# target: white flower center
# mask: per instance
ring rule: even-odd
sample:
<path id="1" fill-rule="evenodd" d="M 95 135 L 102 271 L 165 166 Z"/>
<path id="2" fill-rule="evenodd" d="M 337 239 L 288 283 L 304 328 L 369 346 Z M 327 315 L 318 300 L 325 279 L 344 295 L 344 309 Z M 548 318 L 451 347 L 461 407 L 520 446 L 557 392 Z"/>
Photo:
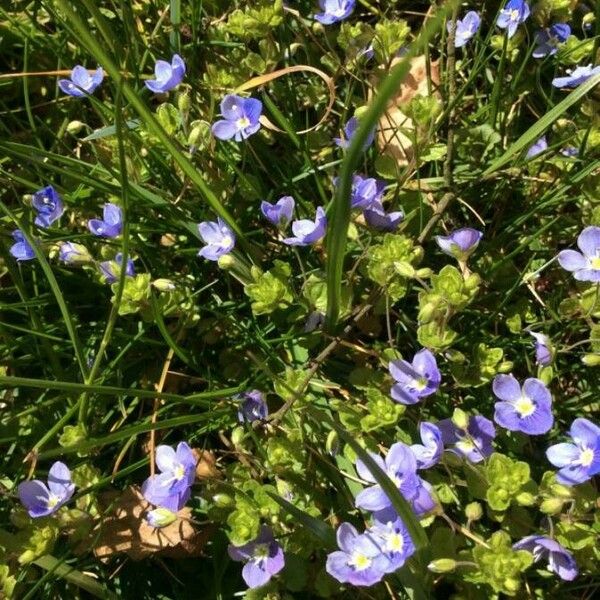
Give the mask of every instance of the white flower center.
<path id="1" fill-rule="evenodd" d="M 427 387 L 428 381 L 425 377 L 420 377 L 420 378 L 413 380 L 413 386 L 416 391 L 420 392 L 424 390 Z"/>
<path id="2" fill-rule="evenodd" d="M 462 452 L 466 454 L 467 454 L 474 450 L 475 449 L 475 445 L 472 440 L 468 439 L 465 439 L 461 440 L 456 443 L 456 447 Z"/>
<path id="3" fill-rule="evenodd" d="M 354 567 L 357 571 L 361 571 L 369 568 L 372 562 L 372 559 L 363 554 L 359 552 L 355 552 L 351 557 L 348 563 L 350 566 Z"/>
<path id="4" fill-rule="evenodd" d="M 226 234 L 227 235 L 224 235 L 221 241 L 221 245 L 224 247 L 226 247 L 232 244 L 233 242 L 233 240 L 231 236 Z"/>
<path id="5" fill-rule="evenodd" d="M 519 18 L 519 14 L 520 16 L 519 10 L 515 9 L 513 10 L 512 10 L 510 14 L 510 19 L 513 21 L 517 21 Z"/>
<path id="6" fill-rule="evenodd" d="M 387 551 L 392 552 L 398 552 L 398 553 L 402 552 L 404 544 L 404 540 L 401 534 L 396 533 L 392 533 L 386 537 L 386 547 Z"/>
<path id="7" fill-rule="evenodd" d="M 521 397 L 515 404 L 515 409 L 521 417 L 526 417 L 531 415 L 535 410 L 535 406 L 533 402 L 529 398 L 525 396 L 521 396 Z"/>
<path id="8" fill-rule="evenodd" d="M 50 510 L 56 506 L 60 503 L 60 498 L 54 494 L 50 494 L 47 501 L 47 506 Z"/>
<path id="9" fill-rule="evenodd" d="M 253 558 L 258 562 L 268 558 L 269 554 L 269 544 L 258 544 L 255 548 L 253 554 Z"/>
<path id="10" fill-rule="evenodd" d="M 585 448 L 580 454 L 579 461 L 583 467 L 589 467 L 593 461 L 595 456 L 593 449 L 589 448 Z"/>
<path id="11" fill-rule="evenodd" d="M 239 130 L 244 129 L 250 125 L 250 120 L 246 117 L 241 117 L 236 121 L 236 125 Z"/>
<path id="12" fill-rule="evenodd" d="M 185 473 L 185 469 L 183 465 L 179 464 L 178 464 L 173 471 L 173 475 L 176 480 L 179 481 L 184 477 Z"/>
<path id="13" fill-rule="evenodd" d="M 595 257 L 589 261 L 592 269 L 600 270 L 600 257 Z"/>

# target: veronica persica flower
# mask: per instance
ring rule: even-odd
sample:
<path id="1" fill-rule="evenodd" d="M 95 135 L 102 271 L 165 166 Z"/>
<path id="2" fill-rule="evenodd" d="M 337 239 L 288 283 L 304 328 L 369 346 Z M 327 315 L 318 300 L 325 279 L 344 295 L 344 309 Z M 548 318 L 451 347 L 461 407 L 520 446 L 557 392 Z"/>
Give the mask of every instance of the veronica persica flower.
<path id="1" fill-rule="evenodd" d="M 195 481 L 197 460 L 188 444 L 180 441 L 175 451 L 171 446 L 161 445 L 156 448 L 156 465 L 161 473 L 150 477 L 143 483 L 142 490 L 145 499 L 152 504 L 174 512 L 180 511 L 191 496 L 191 487 Z"/>
<path id="2" fill-rule="evenodd" d="M 502 29 L 506 29 L 508 37 L 510 38 L 515 34 L 519 24 L 523 23 L 530 15 L 530 9 L 528 4 L 522 0 L 510 0 L 501 11 L 496 22 L 497 26 Z"/>
<path id="3" fill-rule="evenodd" d="M 415 547 L 404 523 L 398 518 L 393 521 L 389 521 L 385 523 L 377 522 L 367 530 L 367 533 L 373 537 L 380 547 L 384 557 L 388 559 L 388 564 L 385 571 L 387 573 L 391 573 L 402 567 L 407 559 L 415 553 Z"/>
<path id="4" fill-rule="evenodd" d="M 65 242 L 60 245 L 59 254 L 60 260 L 70 265 L 80 265 L 87 264 L 93 261 L 93 259 L 86 247 L 81 244 L 70 242 Z"/>
<path id="5" fill-rule="evenodd" d="M 461 261 L 466 261 L 471 254 L 476 250 L 483 235 L 481 232 L 472 228 L 463 228 L 453 231 L 449 236 L 435 236 L 435 240 L 442 252 Z"/>
<path id="6" fill-rule="evenodd" d="M 32 205 L 37 212 L 34 223 L 40 227 L 47 228 L 54 222 L 60 218 L 64 211 L 64 207 L 61 199 L 59 195 L 53 187 L 49 185 L 33 194 Z"/>
<path id="7" fill-rule="evenodd" d="M 563 250 L 558 255 L 558 263 L 566 270 L 572 272 L 575 279 L 579 281 L 587 281 L 596 282 L 600 281 L 600 227 L 591 226 L 585 228 L 578 237 L 577 244 L 581 252 L 573 250 Z"/>
<path id="8" fill-rule="evenodd" d="M 103 219 L 91 219 L 88 223 L 88 228 L 94 235 L 109 238 L 114 238 L 120 235 L 122 230 L 122 213 L 121 208 L 116 205 L 111 203 L 104 204 L 103 213 Z"/>
<path id="9" fill-rule="evenodd" d="M 352 12 L 355 6 L 355 0 L 319 0 L 319 6 L 323 12 L 315 15 L 316 20 L 325 25 L 332 24 L 346 19 Z"/>
<path id="10" fill-rule="evenodd" d="M 222 256 L 229 253 L 235 247 L 236 238 L 232 229 L 218 216 L 217 222 L 212 222 L 208 221 L 200 223 L 198 226 L 199 235 L 206 245 L 197 254 L 208 260 L 216 261 Z"/>
<path id="11" fill-rule="evenodd" d="M 105 278 L 107 283 L 111 284 L 116 282 L 120 278 L 121 267 L 123 259 L 122 253 L 118 253 L 114 260 L 101 262 L 98 266 L 101 273 Z M 132 278 L 135 274 L 135 269 L 133 260 L 128 257 L 125 271 L 125 275 Z"/>
<path id="12" fill-rule="evenodd" d="M 549 461 L 555 466 L 559 468 L 556 478 L 558 482 L 567 485 L 573 485 L 585 482 L 600 472 L 600 428 L 586 418 L 578 418 L 573 421 L 569 433 L 573 443 L 560 443 L 547 448 L 546 455 Z"/>
<path id="13" fill-rule="evenodd" d="M 551 364 L 553 360 L 554 352 L 550 338 L 544 334 L 530 331 L 529 333 L 534 337 L 534 345 L 537 365 L 546 366 Z"/>
<path id="14" fill-rule="evenodd" d="M 48 476 L 47 485 L 38 480 L 28 481 L 19 484 L 18 489 L 18 494 L 21 502 L 27 510 L 29 515 L 34 518 L 47 516 L 54 513 L 62 506 L 69 501 L 73 494 L 76 486 L 72 483 L 70 470 L 64 463 L 57 461 L 52 466 L 49 471 Z"/>
<path id="15" fill-rule="evenodd" d="M 356 586 L 371 586 L 379 582 L 388 571 L 389 567 L 389 560 L 383 553 L 380 543 L 368 532 L 361 534 L 349 523 L 342 523 L 336 532 L 337 542 L 340 549 L 329 554 L 326 563 L 326 572 L 341 583 L 349 583 Z"/>
<path id="16" fill-rule="evenodd" d="M 501 374 L 495 377 L 493 381 L 493 394 L 502 401 L 495 404 L 495 410 L 494 419 L 497 424 L 511 431 L 519 431 L 529 435 L 539 435 L 548 432 L 552 427 L 554 420 L 552 412 L 552 398 L 549 391 L 541 380 L 534 378 L 527 378 L 522 387 L 512 374 L 507 375 Z"/>
<path id="17" fill-rule="evenodd" d="M 16 229 L 11 234 L 15 242 L 9 249 L 10 253 L 18 262 L 30 260 L 35 258 L 34 250 L 25 238 L 21 230 Z"/>
<path id="18" fill-rule="evenodd" d="M 58 82 L 59 88 L 65 93 L 74 97 L 82 97 L 93 93 L 103 80 L 104 74 L 102 67 L 98 67 L 94 73 L 90 75 L 89 71 L 79 64 L 72 69 L 70 80 L 61 78 Z"/>
<path id="19" fill-rule="evenodd" d="M 232 560 L 246 563 L 242 570 L 242 576 L 249 588 L 258 588 L 269 582 L 271 578 L 282 570 L 285 564 L 284 553 L 279 543 L 275 541 L 271 529 L 263 525 L 257 539 L 242 546 L 229 545 L 228 553 Z"/>
<path id="20" fill-rule="evenodd" d="M 264 217 L 274 225 L 281 229 L 285 229 L 292 219 L 293 212 L 295 207 L 295 202 L 292 196 L 285 196 L 281 198 L 274 204 L 264 201 L 261 202 L 261 211 Z"/>
<path id="21" fill-rule="evenodd" d="M 417 461 L 417 469 L 427 469 L 438 463 L 440 459 L 444 449 L 441 432 L 439 428 L 433 423 L 424 422 L 420 424 L 420 435 L 422 444 L 413 444 L 410 448 Z"/>
<path id="22" fill-rule="evenodd" d="M 352 181 L 351 194 L 351 207 L 363 209 L 368 208 L 375 204 L 381 204 L 382 199 L 385 187 L 385 182 L 374 178 L 367 178 L 354 173 Z M 337 188 L 339 180 L 337 177 L 332 181 Z"/>
<path id="23" fill-rule="evenodd" d="M 478 13 L 474 11 L 469 11 L 462 20 L 457 20 L 455 34 L 455 42 L 454 44 L 456 48 L 463 47 L 477 32 L 481 23 L 481 19 Z M 452 27 L 452 22 L 447 22 L 447 31 L 450 32 Z"/>
<path id="24" fill-rule="evenodd" d="M 351 117 L 344 127 L 344 138 L 333 138 L 336 145 L 343 149 L 347 149 L 349 146 L 359 126 L 359 121 L 357 117 Z M 365 150 L 372 145 L 375 135 L 375 127 L 369 134 L 362 149 Z"/>
<path id="25" fill-rule="evenodd" d="M 263 420 L 267 418 L 268 414 L 268 408 L 262 392 L 258 390 L 253 390 L 242 394 L 237 398 L 240 404 L 238 410 L 238 420 L 241 422 L 252 422 L 258 420 Z"/>
<path id="26" fill-rule="evenodd" d="M 477 463 L 481 461 L 486 457 L 492 454 L 493 450 L 492 442 L 496 435 L 496 433 L 493 423 L 488 419 L 480 415 L 470 416 L 466 431 L 461 429 L 454 424 L 451 419 L 445 419 L 436 423 L 442 433 L 442 439 L 445 445 L 453 444 L 449 451 L 464 457 L 473 463 Z"/>
<path id="27" fill-rule="evenodd" d="M 221 115 L 225 118 L 213 124 L 212 128 L 212 132 L 214 136 L 222 140 L 229 140 L 233 138 L 237 143 L 244 140 L 255 133 L 260 129 L 260 117 L 262 113 L 262 102 L 253 98 L 245 98 L 235 95 L 227 95 L 222 101 L 220 105 Z"/>
<path id="28" fill-rule="evenodd" d="M 535 36 L 536 46 L 532 54 L 533 57 L 540 58 L 556 54 L 559 44 L 564 43 L 572 33 L 569 24 L 557 23 L 548 28 L 538 31 Z"/>
<path id="29" fill-rule="evenodd" d="M 323 207 L 317 207 L 315 220 L 305 219 L 297 220 L 292 223 L 292 231 L 294 236 L 282 240 L 284 244 L 295 246 L 304 246 L 313 244 L 319 241 L 325 236 L 327 225 L 327 219 Z"/>
<path id="30" fill-rule="evenodd" d="M 178 86 L 182 81 L 186 71 L 186 67 L 184 61 L 178 54 L 174 54 L 170 63 L 163 60 L 157 60 L 154 68 L 155 79 L 145 81 L 146 87 L 154 93 L 164 93 Z"/>
<path id="31" fill-rule="evenodd" d="M 540 535 L 532 535 L 524 538 L 513 545 L 513 550 L 526 550 L 533 554 L 535 562 L 544 559 L 548 561 L 548 570 L 557 574 L 562 580 L 571 581 L 578 576 L 578 568 L 575 560 L 572 554 L 557 542 L 549 537 Z"/>
<path id="32" fill-rule="evenodd" d="M 575 88 L 582 84 L 592 77 L 600 74 L 600 65 L 593 68 L 591 63 L 586 66 L 578 66 L 573 70 L 567 68 L 567 76 L 556 78 L 552 80 L 552 86 L 559 88 Z"/>
<path id="33" fill-rule="evenodd" d="M 391 446 L 385 459 L 373 453 L 369 453 L 371 457 L 376 463 L 388 476 L 394 483 L 405 498 L 409 500 L 416 496 L 420 481 L 416 474 L 417 462 L 408 445 L 398 442 Z M 375 485 L 367 487 L 358 494 L 355 500 L 356 507 L 371 511 L 380 511 L 390 506 L 391 502 L 366 465 L 359 458 L 356 463 L 356 468 L 360 478 Z"/>
<path id="34" fill-rule="evenodd" d="M 526 154 L 526 158 L 530 159 L 544 152 L 548 147 L 546 136 L 545 135 L 541 137 L 535 142 L 530 146 Z"/>
<path id="35" fill-rule="evenodd" d="M 386 213 L 382 204 L 377 201 L 363 211 L 363 215 L 367 224 L 375 229 L 383 231 L 395 231 L 404 218 L 404 213 L 401 211 L 394 211 Z"/>
<path id="36" fill-rule="evenodd" d="M 415 354 L 411 363 L 405 360 L 399 360 L 391 361 L 388 366 L 389 372 L 396 382 L 391 389 L 391 395 L 393 399 L 402 404 L 417 404 L 421 399 L 434 393 L 438 390 L 441 380 L 441 376 L 434 356 L 428 349 L 424 349 Z"/>

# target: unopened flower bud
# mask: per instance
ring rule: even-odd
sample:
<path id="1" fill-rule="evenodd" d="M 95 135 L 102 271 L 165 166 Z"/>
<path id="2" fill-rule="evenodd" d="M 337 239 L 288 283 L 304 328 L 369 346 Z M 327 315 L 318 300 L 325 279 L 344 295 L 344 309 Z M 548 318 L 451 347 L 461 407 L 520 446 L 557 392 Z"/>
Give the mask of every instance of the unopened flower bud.
<path id="1" fill-rule="evenodd" d="M 178 96 L 177 102 L 179 111 L 183 113 L 188 113 L 191 107 L 191 101 L 189 93 L 183 93 Z"/>
<path id="2" fill-rule="evenodd" d="M 160 507 L 150 511 L 146 514 L 146 520 L 150 526 L 157 528 L 165 527 L 171 524 L 177 520 L 177 515 L 168 509 Z"/>
<path id="3" fill-rule="evenodd" d="M 456 561 L 453 559 L 447 558 L 443 558 L 432 561 L 427 568 L 431 571 L 435 573 L 448 573 L 454 571 L 457 565 Z"/>
<path id="4" fill-rule="evenodd" d="M 66 131 L 71 134 L 74 135 L 78 134 L 82 129 L 82 128 L 86 127 L 86 124 L 80 121 L 76 120 L 69 122 L 66 128 Z"/>
<path id="5" fill-rule="evenodd" d="M 222 493 L 217 493 L 212 498 L 215 505 L 221 508 L 227 508 L 233 506 L 235 503 L 234 499 L 230 495 Z"/>
<path id="6" fill-rule="evenodd" d="M 483 510 L 482 505 L 478 502 L 470 502 L 465 508 L 465 515 L 469 521 L 476 521 L 480 519 L 483 515 Z"/>
<path id="7" fill-rule="evenodd" d="M 245 427 L 238 426 L 232 431 L 231 438 L 232 443 L 236 446 L 240 445 L 243 441 L 246 434 L 244 428 Z"/>
<path id="8" fill-rule="evenodd" d="M 540 511 L 545 514 L 554 515 L 560 513 L 562 509 L 564 502 L 561 498 L 548 498 L 541 502 Z"/>
<path id="9" fill-rule="evenodd" d="M 405 261 L 394 261 L 394 267 L 397 273 L 402 276 L 408 278 L 412 278 L 415 274 L 415 270 L 413 266 L 409 263 Z"/>
<path id="10" fill-rule="evenodd" d="M 175 284 L 171 280 L 163 278 L 161 278 L 152 282 L 152 286 L 158 290 L 162 292 L 167 292 L 174 291 L 176 288 Z"/>
<path id="11" fill-rule="evenodd" d="M 467 430 L 469 422 L 469 417 L 467 413 L 457 407 L 454 411 L 451 419 L 453 424 L 458 428 L 462 430 Z"/>
<path id="12" fill-rule="evenodd" d="M 226 254 L 219 257 L 217 262 L 219 267 L 225 270 L 228 270 L 234 267 L 235 263 L 235 261 L 234 257 L 228 254 Z"/>
<path id="13" fill-rule="evenodd" d="M 600 366 L 600 354 L 586 354 L 581 359 L 584 365 L 591 367 Z"/>
<path id="14" fill-rule="evenodd" d="M 573 494 L 572 488 L 569 486 L 567 486 L 557 483 L 550 485 L 550 490 L 554 496 L 560 498 L 564 499 L 568 499 L 572 498 Z"/>
<path id="15" fill-rule="evenodd" d="M 432 269 L 428 268 L 421 268 L 416 271 L 416 276 L 422 279 L 430 278 L 433 273 Z"/>
<path id="16" fill-rule="evenodd" d="M 500 373 L 508 373 L 512 371 L 514 365 L 512 361 L 503 361 L 498 365 L 497 370 Z"/>
<path id="17" fill-rule="evenodd" d="M 466 360 L 466 356 L 462 352 L 455 350 L 449 349 L 451 350 L 446 351 L 445 356 L 448 361 L 454 363 L 463 364 Z"/>

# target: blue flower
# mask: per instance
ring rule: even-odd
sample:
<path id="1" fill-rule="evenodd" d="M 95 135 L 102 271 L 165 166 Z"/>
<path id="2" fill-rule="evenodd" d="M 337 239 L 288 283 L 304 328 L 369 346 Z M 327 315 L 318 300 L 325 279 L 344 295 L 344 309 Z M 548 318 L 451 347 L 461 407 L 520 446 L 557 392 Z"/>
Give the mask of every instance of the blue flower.
<path id="1" fill-rule="evenodd" d="M 548 147 L 547 139 L 545 135 L 541 136 L 535 143 L 530 146 L 526 154 L 526 158 L 530 159 L 544 152 Z"/>
<path id="2" fill-rule="evenodd" d="M 265 201 L 262 201 L 261 206 L 261 211 L 265 218 L 280 229 L 285 229 L 292 219 L 293 212 L 295 207 L 295 202 L 292 196 L 284 196 L 278 200 L 275 204 L 271 204 Z"/>
<path id="3" fill-rule="evenodd" d="M 568 75 L 564 77 L 559 77 L 552 80 L 552 86 L 559 88 L 575 88 L 582 84 L 592 77 L 600 74 L 600 65 L 593 68 L 591 63 L 586 66 L 577 66 L 574 70 L 568 69 L 567 70 Z"/>
<path id="4" fill-rule="evenodd" d="M 25 507 L 32 518 L 45 517 L 54 513 L 67 502 L 68 502 L 74 493 L 75 487 L 71 479 L 71 472 L 64 463 L 57 461 L 52 466 L 49 471 L 47 485 L 38 480 L 26 481 L 18 485 L 18 494 L 21 502 Z"/>
<path id="5" fill-rule="evenodd" d="M 178 54 L 174 54 L 170 64 L 163 60 L 157 60 L 155 64 L 155 79 L 145 81 L 146 87 L 154 93 L 164 93 L 178 86 L 182 81 L 186 71 L 186 67 L 184 61 Z"/>
<path id="6" fill-rule="evenodd" d="M 82 65 L 76 65 L 71 72 L 71 79 L 60 79 L 58 82 L 59 88 L 65 93 L 74 97 L 83 97 L 94 92 L 96 88 L 100 85 L 104 76 L 103 68 L 99 67 L 92 75 Z"/>
<path id="7" fill-rule="evenodd" d="M 235 95 L 229 94 L 223 99 L 220 105 L 220 110 L 224 119 L 220 120 L 213 124 L 212 129 L 213 135 L 219 139 L 224 140 L 228 140 L 233 139 L 238 142 L 246 139 L 255 133 L 260 129 L 260 117 L 262 113 L 262 102 L 253 98 L 245 98 Z"/>
<path id="8" fill-rule="evenodd" d="M 477 32 L 481 23 L 481 19 L 478 13 L 474 11 L 469 11 L 462 20 L 457 20 L 455 34 L 455 48 L 463 47 Z M 447 24 L 447 32 L 451 31 L 452 24 L 449 20 Z"/>
<path id="9" fill-rule="evenodd" d="M 401 442 L 397 442 L 391 446 L 384 460 L 374 453 L 369 453 L 371 457 L 395 484 L 402 495 L 409 501 L 417 496 L 421 479 L 416 475 L 417 467 L 416 459 L 409 446 Z M 356 470 L 361 479 L 373 484 L 360 492 L 355 499 L 355 505 L 365 510 L 376 512 L 386 509 L 392 504 L 386 493 L 376 481 L 369 469 L 359 458 L 356 463 Z"/>
<path id="10" fill-rule="evenodd" d="M 407 559 L 415 553 L 415 547 L 406 527 L 401 519 L 397 518 L 395 520 L 391 520 L 384 523 L 377 521 L 366 532 L 377 542 L 381 549 L 383 556 L 389 561 L 384 572 L 389 573 L 394 572 L 403 566 Z"/>
<path id="11" fill-rule="evenodd" d="M 149 503 L 173 512 L 178 512 L 191 497 L 191 487 L 195 481 L 197 460 L 192 450 L 186 442 L 180 442 L 177 446 L 176 450 L 166 445 L 161 445 L 156 448 L 156 464 L 160 472 L 148 478 L 142 486 L 142 494 Z"/>
<path id="12" fill-rule="evenodd" d="M 60 245 L 59 254 L 59 258 L 64 262 L 71 265 L 78 265 L 87 264 L 93 261 L 92 257 L 86 247 L 80 244 L 72 242 L 65 242 Z"/>
<path id="13" fill-rule="evenodd" d="M 405 360 L 399 360 L 391 361 L 388 366 L 389 372 L 396 382 L 391 389 L 391 395 L 393 399 L 402 404 L 416 404 L 424 397 L 431 395 L 437 391 L 441 382 L 441 376 L 434 356 L 428 349 L 423 349 L 414 355 L 412 364 Z"/>
<path id="14" fill-rule="evenodd" d="M 543 382 L 536 378 L 526 378 L 522 388 L 516 379 L 512 374 L 506 375 L 500 374 L 495 377 L 493 383 L 493 394 L 502 401 L 495 404 L 494 420 L 501 426 L 511 431 L 519 431 L 529 435 L 538 435 L 546 433 L 551 429 L 554 419 L 551 406 L 552 402 L 551 394 Z"/>
<path id="15" fill-rule="evenodd" d="M 513 37 L 520 23 L 522 23 L 529 17 L 530 9 L 527 3 L 522 0 L 509 0 L 503 9 L 501 10 L 496 23 L 501 29 L 506 29 L 509 38 Z"/>
<path id="16" fill-rule="evenodd" d="M 357 130 L 359 125 L 359 121 L 357 117 L 351 117 L 344 127 L 344 138 L 333 138 L 336 145 L 343 149 L 347 149 L 350 145 L 351 141 Z M 362 149 L 365 150 L 372 145 L 375 135 L 375 127 L 369 134 Z"/>
<path id="17" fill-rule="evenodd" d="M 59 195 L 53 187 L 49 185 L 33 194 L 32 204 L 38 213 L 34 222 L 40 227 L 47 228 L 63 214 L 64 208 L 62 201 Z"/>
<path id="18" fill-rule="evenodd" d="M 381 204 L 381 200 L 383 196 L 385 188 L 385 181 L 372 178 L 368 178 L 355 174 L 353 177 L 351 191 L 351 207 L 364 209 L 370 207 L 376 203 Z M 334 178 L 334 185 L 338 185 L 338 178 Z"/>
<path id="19" fill-rule="evenodd" d="M 285 244 L 293 246 L 304 246 L 314 244 L 323 238 L 326 232 L 327 224 L 327 219 L 323 207 L 317 207 L 315 220 L 305 219 L 297 220 L 292 223 L 292 230 L 294 237 L 286 238 L 282 240 Z"/>
<path id="20" fill-rule="evenodd" d="M 543 366 L 548 366 L 553 362 L 554 352 L 550 339 L 547 335 L 540 333 L 530 331 L 529 333 L 534 337 L 535 341 L 534 343 L 536 359 L 536 364 Z"/>
<path id="21" fill-rule="evenodd" d="M 198 226 L 199 235 L 206 245 L 197 254 L 208 260 L 217 261 L 220 257 L 229 253 L 234 248 L 236 240 L 235 234 L 229 226 L 218 216 L 217 222 L 201 222 Z"/>
<path id="22" fill-rule="evenodd" d="M 422 444 L 415 444 L 410 447 L 417 461 L 417 469 L 428 469 L 438 463 L 442 455 L 444 448 L 441 431 L 435 424 L 427 422 L 420 423 L 420 435 Z"/>
<path id="23" fill-rule="evenodd" d="M 103 215 L 103 220 L 99 219 L 91 219 L 88 223 L 88 228 L 94 235 L 109 238 L 114 238 L 120 235 L 122 228 L 122 213 L 121 208 L 116 205 L 111 203 L 104 204 Z"/>
<path id="24" fill-rule="evenodd" d="M 493 452 L 492 442 L 496 435 L 496 433 L 493 423 L 488 419 L 479 415 L 470 417 L 466 430 L 461 429 L 455 425 L 451 419 L 446 419 L 439 421 L 437 425 L 442 433 L 442 439 L 445 445 L 454 444 L 450 451 L 466 458 L 470 461 L 476 463 L 480 462 Z"/>
<path id="25" fill-rule="evenodd" d="M 571 34 L 571 29 L 568 24 L 558 23 L 548 28 L 538 31 L 535 40 L 537 45 L 532 54 L 534 58 L 541 58 L 556 54 L 559 44 L 565 42 Z"/>
<path id="26" fill-rule="evenodd" d="M 577 244 L 581 252 L 569 249 L 561 251 L 558 255 L 558 261 L 562 268 L 573 273 L 576 280 L 581 281 L 600 282 L 600 227 L 590 226 L 584 229 L 578 237 Z"/>
<path id="27" fill-rule="evenodd" d="M 279 543 L 274 539 L 271 529 L 263 525 L 257 538 L 242 546 L 228 545 L 228 554 L 233 561 L 245 562 L 242 572 L 242 576 L 248 587 L 252 589 L 266 585 L 272 577 L 281 571 L 285 565 L 285 559 L 283 550 Z"/>
<path id="28" fill-rule="evenodd" d="M 18 261 L 27 261 L 35 258 L 35 254 L 33 249 L 29 243 L 28 243 L 20 229 L 17 229 L 12 232 L 12 236 L 15 242 L 9 249 L 10 254 Z"/>
<path id="29" fill-rule="evenodd" d="M 253 391 L 246 392 L 237 397 L 240 404 L 238 411 L 238 418 L 239 422 L 252 422 L 258 420 L 265 420 L 268 415 L 268 408 L 262 392 L 258 390 L 251 390 Z"/>
<path id="30" fill-rule="evenodd" d="M 435 236 L 435 241 L 444 253 L 457 259 L 462 262 L 466 261 L 471 254 L 475 251 L 483 235 L 481 232 L 472 228 L 462 228 L 454 231 L 449 236 Z"/>
<path id="31" fill-rule="evenodd" d="M 562 579 L 570 582 L 578 576 L 578 568 L 575 560 L 572 554 L 556 541 L 546 536 L 538 535 L 530 535 L 512 545 L 514 550 L 525 550 L 532 553 L 536 562 L 546 557 L 548 561 L 548 570 L 555 573 Z"/>
<path id="32" fill-rule="evenodd" d="M 376 229 L 384 231 L 394 231 L 399 225 L 404 218 L 404 213 L 401 211 L 395 211 L 386 213 L 382 204 L 378 202 L 374 202 L 370 207 L 365 209 L 363 212 L 364 217 L 368 225 Z"/>
<path id="33" fill-rule="evenodd" d="M 326 26 L 346 19 L 352 12 L 355 6 L 355 0 L 319 0 L 319 6 L 323 12 L 319 14 L 315 14 L 315 19 Z"/>
<path id="34" fill-rule="evenodd" d="M 384 554 L 380 544 L 369 531 L 361 534 L 349 523 L 342 523 L 336 533 L 338 545 L 340 549 L 329 554 L 326 563 L 326 572 L 341 583 L 349 583 L 355 586 L 371 586 L 379 582 L 389 570 L 389 560 Z"/>
<path id="35" fill-rule="evenodd" d="M 107 283 L 111 284 L 116 282 L 120 276 L 122 262 L 123 258 L 122 253 L 118 253 L 113 261 L 104 261 L 99 264 L 99 268 Z M 134 263 L 132 259 L 128 257 L 125 273 L 126 276 L 133 277 L 135 273 Z"/>
<path id="36" fill-rule="evenodd" d="M 558 482 L 569 486 L 585 482 L 600 472 L 600 428 L 586 418 L 578 418 L 573 421 L 569 433 L 574 443 L 560 443 L 547 448 L 546 455 L 549 461 L 555 466 L 559 468 L 556 478 Z"/>

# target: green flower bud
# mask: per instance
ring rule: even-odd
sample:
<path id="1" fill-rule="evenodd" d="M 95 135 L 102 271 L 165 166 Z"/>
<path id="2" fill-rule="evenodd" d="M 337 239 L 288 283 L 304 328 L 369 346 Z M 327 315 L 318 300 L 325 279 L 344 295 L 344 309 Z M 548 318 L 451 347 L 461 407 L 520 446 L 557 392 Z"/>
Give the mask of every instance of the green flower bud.
<path id="1" fill-rule="evenodd" d="M 462 430 L 466 430 L 468 426 L 469 422 L 469 417 L 467 413 L 460 409 L 456 408 L 453 413 L 452 418 L 452 423 L 458 428 Z"/>
<path id="2" fill-rule="evenodd" d="M 519 505 L 526 506 L 531 506 L 535 504 L 536 499 L 535 495 L 528 492 L 521 492 L 516 496 L 516 500 Z"/>
<path id="3" fill-rule="evenodd" d="M 512 361 L 503 361 L 498 365 L 497 369 L 498 373 L 507 373 L 513 370 L 514 365 Z"/>
<path id="4" fill-rule="evenodd" d="M 394 267 L 397 273 L 404 277 L 408 278 L 412 278 L 415 274 L 415 270 L 413 266 L 409 263 L 405 261 L 394 262 Z"/>
<path id="5" fill-rule="evenodd" d="M 177 100 L 178 106 L 179 111 L 183 113 L 188 113 L 191 107 L 191 101 L 189 93 L 186 92 L 179 95 Z"/>
<path id="6" fill-rule="evenodd" d="M 174 291 L 176 288 L 175 284 L 171 280 L 163 278 L 161 278 L 152 282 L 152 286 L 158 290 L 162 292 L 167 292 Z"/>
<path id="7" fill-rule="evenodd" d="M 236 446 L 241 445 L 245 437 L 246 433 L 243 427 L 242 426 L 238 426 L 232 431 L 231 438 L 232 443 Z"/>
<path id="8" fill-rule="evenodd" d="M 555 497 L 566 499 L 571 499 L 573 496 L 573 492 L 571 487 L 563 485 L 558 483 L 555 483 L 550 486 L 550 490 Z"/>
<path id="9" fill-rule="evenodd" d="M 326 444 L 326 450 L 330 455 L 335 456 L 339 452 L 340 446 L 339 437 L 336 431 L 331 430 L 327 437 Z"/>
<path id="10" fill-rule="evenodd" d="M 416 271 L 416 276 L 422 279 L 430 278 L 433 273 L 432 269 L 428 268 L 421 268 Z"/>
<path id="11" fill-rule="evenodd" d="M 227 254 L 219 257 L 217 262 L 219 267 L 225 270 L 229 270 L 233 268 L 235 264 L 235 258 L 229 254 Z"/>
<path id="12" fill-rule="evenodd" d="M 548 498 L 543 500 L 540 506 L 540 511 L 545 514 L 554 515 L 560 513 L 562 509 L 564 502 L 562 499 L 556 498 Z"/>
<path id="13" fill-rule="evenodd" d="M 230 495 L 223 493 L 216 493 L 212 498 L 215 505 L 221 508 L 226 508 L 234 506 L 235 501 Z"/>
<path id="14" fill-rule="evenodd" d="M 76 120 L 69 122 L 66 128 L 66 131 L 71 134 L 74 135 L 78 134 L 82 129 L 82 128 L 86 127 L 86 124 L 80 121 Z"/>
<path id="15" fill-rule="evenodd" d="M 435 560 L 428 564 L 427 569 L 435 573 L 448 573 L 453 571 L 456 569 L 457 563 L 454 559 L 445 558 Z"/>
<path id="16" fill-rule="evenodd" d="M 478 502 L 470 502 L 465 508 L 465 514 L 469 521 L 476 521 L 480 519 L 483 515 L 483 510 L 482 505 Z"/>
<path id="17" fill-rule="evenodd" d="M 147 515 L 147 520 L 150 525 L 156 528 L 160 528 L 165 527 L 171 524 L 177 520 L 177 515 L 168 509 L 159 507 L 151 511 Z"/>
<path id="18" fill-rule="evenodd" d="M 600 366 L 600 354 L 587 354 L 583 356 L 581 360 L 584 365 L 591 367 Z"/>

